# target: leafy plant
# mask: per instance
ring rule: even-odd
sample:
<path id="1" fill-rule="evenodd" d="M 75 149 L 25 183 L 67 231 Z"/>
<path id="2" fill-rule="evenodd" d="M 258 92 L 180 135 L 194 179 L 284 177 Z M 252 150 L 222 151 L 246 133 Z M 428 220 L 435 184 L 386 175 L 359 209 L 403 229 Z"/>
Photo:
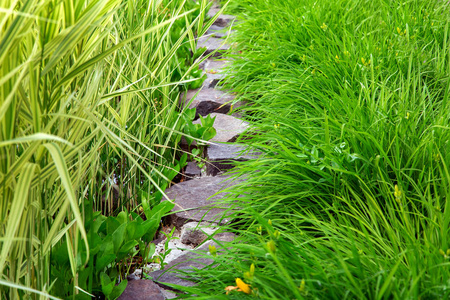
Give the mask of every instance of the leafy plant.
<path id="1" fill-rule="evenodd" d="M 120 212 L 117 217 L 111 216 L 107 217 L 102 215 L 101 212 L 96 212 L 86 219 L 85 225 L 88 235 L 90 254 L 87 266 L 83 266 L 82 261 L 87 255 L 86 248 L 80 245 L 79 256 L 78 274 L 80 283 L 79 288 L 99 296 L 103 295 L 108 299 L 115 299 L 125 290 L 127 283 L 126 278 L 135 257 L 139 252 L 144 264 L 149 261 L 154 253 L 155 247 L 151 242 L 160 224 L 161 218 L 169 212 L 175 205 L 169 201 L 163 201 L 151 210 L 144 208 L 145 220 L 135 213 Z M 65 298 L 71 296 L 73 289 L 71 285 L 74 281 L 70 271 L 69 259 L 66 255 L 67 241 L 53 249 L 52 262 L 52 273 L 57 280 L 55 284 L 55 295 Z M 89 296 L 81 294 L 77 297 L 89 298 Z M 92 208 L 88 203 L 86 210 Z M 121 282 L 116 285 L 118 278 Z"/>

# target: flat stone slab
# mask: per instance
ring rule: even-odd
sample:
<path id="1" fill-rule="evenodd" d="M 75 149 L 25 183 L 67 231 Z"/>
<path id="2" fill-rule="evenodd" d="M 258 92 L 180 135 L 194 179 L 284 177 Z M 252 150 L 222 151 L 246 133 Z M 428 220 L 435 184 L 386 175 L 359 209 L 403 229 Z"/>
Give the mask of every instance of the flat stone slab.
<path id="1" fill-rule="evenodd" d="M 212 113 L 208 115 L 215 118 L 214 125 L 213 125 L 216 130 L 216 136 L 211 139 L 210 142 L 234 142 L 238 136 L 244 132 L 248 128 L 248 123 L 233 116 L 217 113 Z M 196 124 L 201 124 L 200 118 L 192 123 Z"/>
<path id="2" fill-rule="evenodd" d="M 118 300 L 165 300 L 166 298 L 163 293 L 163 292 L 159 286 L 151 280 L 133 280 L 128 282 L 127 286 L 121 296 L 119 296 Z"/>
<path id="3" fill-rule="evenodd" d="M 209 88 L 213 88 L 217 86 L 220 81 L 224 79 L 225 75 L 223 71 L 223 69 L 227 63 L 227 61 L 221 60 L 207 60 L 207 62 L 204 67 L 205 72 L 207 76 L 203 84 L 204 87 Z"/>
<path id="4" fill-rule="evenodd" d="M 201 254 L 186 251 L 186 253 L 169 263 L 164 270 L 155 271 L 147 274 L 152 277 L 155 282 L 169 288 L 166 284 L 173 284 L 185 286 L 194 286 L 195 282 L 188 280 L 181 274 L 176 273 L 173 271 L 179 271 L 188 273 L 193 271 L 194 268 L 199 269 L 203 268 L 209 265 L 213 262 L 213 259 Z M 214 245 L 217 250 L 217 254 L 220 255 L 224 250 L 214 241 L 210 240 L 205 243 L 195 250 L 207 254 L 210 245 Z M 226 233 L 221 233 L 214 236 L 215 240 L 227 242 L 232 241 L 235 237 L 234 233 L 224 232 Z"/>
<path id="5" fill-rule="evenodd" d="M 189 108 L 196 108 L 196 115 L 206 116 L 207 115 L 214 112 L 221 113 L 228 113 L 231 108 L 230 102 L 234 100 L 235 96 L 226 92 L 211 88 L 204 88 L 202 89 L 189 90 L 186 94 L 183 93 L 180 97 L 180 101 L 185 107 L 196 94 L 198 95 L 194 99 L 189 106 Z M 238 103 L 233 106 L 238 108 L 242 104 Z"/>
<path id="6" fill-rule="evenodd" d="M 224 218 L 226 207 L 219 201 L 226 195 L 222 193 L 214 195 L 221 190 L 232 185 L 231 181 L 225 181 L 229 177 L 221 176 L 215 177 L 205 177 L 197 178 L 174 185 L 165 191 L 168 197 L 175 202 L 175 206 L 168 218 L 169 222 L 177 228 L 181 228 L 186 223 L 192 221 L 200 222 L 203 221 L 213 223 L 225 223 L 229 221 Z"/>
<path id="7" fill-rule="evenodd" d="M 230 49 L 230 45 L 225 43 L 225 40 L 205 35 L 197 39 L 197 48 L 201 48 L 206 47 L 206 52 L 202 55 L 207 55 L 215 51 L 217 51 L 211 56 L 216 57 L 220 57 L 224 51 Z"/>
<path id="8" fill-rule="evenodd" d="M 201 175 L 201 170 L 198 166 L 196 162 L 190 161 L 192 162 L 188 162 L 184 173 L 186 175 L 187 179 L 190 179 L 194 177 L 200 177 Z"/>
<path id="9" fill-rule="evenodd" d="M 212 71 L 213 72 L 209 71 L 210 72 L 206 72 L 207 77 L 206 78 L 203 84 L 204 87 L 207 88 L 215 88 L 224 77 L 224 74 Z"/>
<path id="10" fill-rule="evenodd" d="M 232 33 L 233 31 L 232 29 L 230 32 L 228 28 L 215 25 L 213 25 L 208 29 L 209 30 L 205 33 L 214 37 L 221 38 L 227 37 L 229 32 Z M 225 20 L 221 20 L 217 23 L 223 23 L 224 21 Z"/>
<path id="11" fill-rule="evenodd" d="M 193 245 L 195 248 L 199 245 L 220 228 L 216 226 L 211 226 L 211 224 L 204 222 L 199 223 L 197 222 L 188 222 L 181 228 L 180 237 L 180 241 L 184 244 Z"/>
<path id="12" fill-rule="evenodd" d="M 214 25 L 222 27 L 227 27 L 235 18 L 235 16 L 229 15 L 225 15 L 223 14 L 219 16 L 213 24 Z M 207 16 L 211 18 L 219 12 L 220 8 L 220 4 L 219 4 L 216 2 L 214 2 L 207 14 Z"/>
<path id="13" fill-rule="evenodd" d="M 206 174 L 210 176 L 215 176 L 221 171 L 228 170 L 234 167 L 234 162 L 239 161 L 243 161 L 258 158 L 261 154 L 260 152 L 252 151 L 247 153 L 244 146 L 236 144 L 214 144 L 209 145 L 206 150 L 207 163 Z"/>

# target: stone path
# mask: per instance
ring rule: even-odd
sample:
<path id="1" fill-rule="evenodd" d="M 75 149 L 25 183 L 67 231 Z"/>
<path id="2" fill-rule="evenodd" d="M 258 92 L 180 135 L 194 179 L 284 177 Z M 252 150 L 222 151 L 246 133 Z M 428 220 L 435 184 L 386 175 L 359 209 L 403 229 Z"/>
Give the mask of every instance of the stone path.
<path id="1" fill-rule="evenodd" d="M 213 53 L 201 66 L 207 76 L 203 86 L 199 89 L 189 91 L 180 97 L 181 104 L 186 106 L 191 101 L 189 108 L 196 108 L 197 117 L 210 115 L 215 118 L 214 126 L 217 133 L 203 153 L 207 163 L 203 170 L 193 161 L 189 162 L 184 172 L 186 180 L 175 185 L 166 190 L 167 196 L 175 201 L 175 208 L 167 219 L 168 225 L 165 229 L 166 234 L 173 233 L 166 246 L 167 238 L 162 234 L 156 246 L 156 253 L 166 253 L 169 248 L 171 252 L 164 258 L 165 268 L 160 270 L 160 264 L 150 264 L 144 271 L 152 280 L 131 280 L 120 299 L 169 299 L 176 298 L 175 290 L 171 288 L 170 284 L 191 286 L 196 283 L 187 280 L 171 271 L 176 270 L 187 273 L 196 268 L 202 268 L 212 263 L 212 259 L 208 258 L 208 251 L 210 246 L 215 246 L 219 255 L 222 250 L 220 243 L 234 240 L 234 234 L 227 232 L 220 232 L 220 225 L 228 222 L 226 215 L 227 207 L 220 202 L 224 194 L 216 194 L 221 190 L 228 187 L 232 184 L 223 172 L 233 167 L 232 162 L 256 158 L 258 153 L 243 153 L 244 146 L 235 144 L 221 144 L 227 142 L 232 143 L 249 125 L 232 114 L 230 102 L 234 99 L 234 95 L 221 90 L 217 86 L 223 77 L 223 68 L 227 61 L 221 59 L 222 51 L 229 49 L 229 45 L 224 42 L 227 35 L 231 31 L 228 27 L 235 17 L 230 15 L 220 15 L 204 37 L 198 38 L 198 48 L 207 47 L 206 55 Z M 218 4 L 214 3 L 207 15 L 212 17 L 221 9 Z M 129 279 L 140 279 L 143 270 L 137 270 Z M 237 103 L 233 107 L 239 107 L 242 103 Z M 199 124 L 200 119 L 193 122 Z M 214 241 L 209 239 L 213 235 Z"/>

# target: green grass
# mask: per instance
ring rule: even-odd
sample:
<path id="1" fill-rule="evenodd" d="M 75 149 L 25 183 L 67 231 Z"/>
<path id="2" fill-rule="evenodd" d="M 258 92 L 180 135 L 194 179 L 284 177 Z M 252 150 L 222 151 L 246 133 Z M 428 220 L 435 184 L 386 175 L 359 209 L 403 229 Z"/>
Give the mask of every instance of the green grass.
<path id="1" fill-rule="evenodd" d="M 241 141 L 263 152 L 264 156 L 257 160 L 241 163 L 235 172 L 235 176 L 246 175 L 248 180 L 236 187 L 228 200 L 240 208 L 232 227 L 241 237 L 231 244 L 228 253 L 217 258 L 218 267 L 196 271 L 196 277 L 201 279 L 200 285 L 188 292 L 204 299 L 222 298 L 241 299 L 246 297 L 241 291 L 225 296 L 224 287 L 234 284 L 235 277 L 243 278 L 252 285 L 254 296 L 266 299 L 443 299 L 450 297 L 450 243 L 449 239 L 450 205 L 448 199 L 450 195 L 449 112 L 449 5 L 443 1 L 365 1 L 361 0 L 317 1 L 263 1 L 245 0 L 230 4 L 241 19 L 232 40 L 240 51 L 234 58 L 226 85 L 250 104 L 243 111 L 253 127 Z M 256 266 L 254 275 L 248 273 L 252 262 Z"/>

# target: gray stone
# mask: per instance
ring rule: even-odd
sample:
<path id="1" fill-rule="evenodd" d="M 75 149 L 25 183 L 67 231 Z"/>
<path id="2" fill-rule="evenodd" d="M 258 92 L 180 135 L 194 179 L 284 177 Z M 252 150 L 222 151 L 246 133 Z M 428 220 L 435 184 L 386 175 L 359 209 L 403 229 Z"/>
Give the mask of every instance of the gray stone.
<path id="1" fill-rule="evenodd" d="M 208 116 L 215 117 L 214 125 L 213 125 L 216 130 L 216 136 L 211 139 L 210 142 L 234 142 L 238 136 L 244 132 L 248 126 L 248 123 L 237 118 L 233 116 L 217 113 L 212 113 Z M 197 120 L 192 123 L 197 124 L 201 124 L 201 120 Z"/>
<path id="2" fill-rule="evenodd" d="M 258 158 L 262 153 L 254 151 L 247 152 L 245 147 L 241 145 L 235 144 L 214 144 L 210 144 L 206 150 L 206 154 L 208 162 L 206 171 L 207 175 L 213 176 L 217 175 L 220 171 L 227 170 L 233 168 L 236 161 L 243 161 Z"/>
<path id="3" fill-rule="evenodd" d="M 206 88 L 215 88 L 224 77 L 224 74 L 218 72 L 212 71 L 207 71 L 206 74 L 207 77 L 203 83 L 203 86 Z"/>
<path id="4" fill-rule="evenodd" d="M 213 263 L 213 259 L 208 257 L 208 250 L 210 245 L 216 246 L 217 254 L 220 255 L 224 250 L 219 244 L 211 240 L 206 242 L 195 250 L 199 252 L 188 252 L 188 251 L 168 264 L 165 268 L 165 270 L 161 270 L 149 273 L 148 275 L 152 277 L 155 282 L 171 289 L 171 287 L 165 284 L 172 284 L 186 286 L 192 286 L 196 283 L 185 278 L 182 273 L 186 274 L 191 272 L 195 269 L 200 269 Z M 229 242 L 233 240 L 235 236 L 233 233 L 225 232 L 215 235 L 213 238 L 218 241 Z"/>
<path id="5" fill-rule="evenodd" d="M 230 61 L 223 60 L 219 60 L 209 59 L 205 65 L 204 67 L 207 77 L 202 85 L 207 88 L 213 88 L 217 86 L 225 77 L 224 68 L 229 62 Z"/>
<path id="6" fill-rule="evenodd" d="M 213 24 L 222 27 L 228 27 L 236 18 L 235 16 L 231 15 L 222 14 L 217 18 Z"/>
<path id="7" fill-rule="evenodd" d="M 209 59 L 207 60 L 206 61 L 205 68 L 206 72 L 216 71 L 219 73 L 223 72 L 224 67 L 228 64 L 229 64 L 229 62 L 228 60 L 218 59 Z"/>
<path id="8" fill-rule="evenodd" d="M 222 27 L 227 27 L 230 23 L 232 21 L 235 19 L 235 16 L 230 15 L 226 15 L 222 14 L 223 15 L 219 15 L 215 22 L 212 24 L 214 25 Z M 220 5 L 216 2 L 215 2 L 210 9 L 207 14 L 210 18 L 214 17 L 219 11 L 220 9 Z"/>
<path id="9" fill-rule="evenodd" d="M 180 100 L 183 105 L 187 105 L 194 96 L 197 95 L 192 101 L 189 106 L 189 108 L 196 108 L 197 118 L 199 114 L 200 115 L 205 116 L 212 112 L 223 113 L 228 113 L 231 108 L 230 102 L 234 101 L 235 96 L 231 94 L 215 89 L 209 88 L 203 89 L 189 90 L 185 95 L 184 93 L 180 96 Z M 239 107 L 243 104 L 239 103 L 235 103 L 234 107 Z"/>
<path id="10" fill-rule="evenodd" d="M 227 28 L 215 25 L 212 25 L 208 30 L 206 33 L 206 34 L 211 35 L 214 37 L 221 38 L 227 37 L 229 33 L 235 32 L 232 29 L 231 31 Z M 224 21 L 222 20 L 218 22 L 220 23 Z"/>
<path id="11" fill-rule="evenodd" d="M 118 299 L 119 300 L 164 300 L 165 298 L 162 292 L 160 287 L 151 280 L 133 280 L 128 282 L 126 289 Z"/>
<path id="12" fill-rule="evenodd" d="M 195 162 L 188 162 L 188 163 L 185 170 L 185 175 L 189 178 L 187 179 L 191 179 L 191 177 L 200 177 L 201 175 L 201 170 Z"/>
<path id="13" fill-rule="evenodd" d="M 163 288 L 161 288 L 162 292 L 165 297 L 165 299 L 175 299 L 179 296 L 178 295 L 170 291 Z"/>
<path id="14" fill-rule="evenodd" d="M 217 227 L 212 227 L 209 223 L 204 223 L 190 222 L 185 224 L 181 229 L 180 239 L 182 243 L 187 244 L 191 244 L 195 246 L 198 246 L 218 229 Z"/>
<path id="15" fill-rule="evenodd" d="M 207 55 L 213 52 L 215 53 L 211 55 L 214 57 L 220 57 L 224 51 L 230 49 L 230 45 L 225 43 L 226 42 L 222 39 L 217 38 L 205 35 L 197 39 L 197 48 L 201 48 L 206 47 L 206 53 L 205 51 L 203 55 Z"/>
<path id="16" fill-rule="evenodd" d="M 199 222 L 203 221 L 217 223 L 224 223 L 228 222 L 224 215 L 227 208 L 224 204 L 220 204 L 220 199 L 224 198 L 224 193 L 216 194 L 221 190 L 232 185 L 230 181 L 225 182 L 228 177 L 219 176 L 217 177 L 202 177 L 179 183 L 166 190 L 166 195 L 175 202 L 175 208 L 171 211 L 175 213 L 168 216 L 169 222 L 179 229 L 186 223 L 190 221 L 194 221 Z"/>

